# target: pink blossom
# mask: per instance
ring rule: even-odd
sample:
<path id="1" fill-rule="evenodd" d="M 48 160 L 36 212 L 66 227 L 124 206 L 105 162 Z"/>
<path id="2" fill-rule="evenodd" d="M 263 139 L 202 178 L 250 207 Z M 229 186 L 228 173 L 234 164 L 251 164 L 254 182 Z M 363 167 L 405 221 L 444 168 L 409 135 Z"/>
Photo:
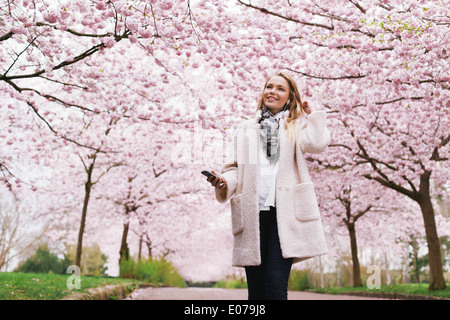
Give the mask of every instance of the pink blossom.
<path id="1" fill-rule="evenodd" d="M 45 20 L 50 23 L 54 23 L 58 22 L 58 17 L 55 13 L 51 12 L 46 14 L 45 13 L 44 18 Z"/>
<path id="2" fill-rule="evenodd" d="M 139 31 L 139 35 L 144 38 L 150 38 L 152 36 L 152 32 L 150 30 L 146 29 L 140 29 Z"/>
<path id="3" fill-rule="evenodd" d="M 129 39 L 131 43 L 136 43 L 138 41 L 138 37 L 134 34 L 132 34 L 127 38 Z"/>

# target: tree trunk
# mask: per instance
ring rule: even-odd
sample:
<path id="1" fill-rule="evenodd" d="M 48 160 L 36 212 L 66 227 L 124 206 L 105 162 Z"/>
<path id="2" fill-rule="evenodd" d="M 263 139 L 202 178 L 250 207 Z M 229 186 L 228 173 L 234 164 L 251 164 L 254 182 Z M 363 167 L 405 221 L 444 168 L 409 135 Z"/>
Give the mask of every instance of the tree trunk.
<path id="1" fill-rule="evenodd" d="M 386 281 L 383 283 L 386 283 L 386 285 L 390 285 L 391 283 L 391 279 L 389 270 L 389 266 L 386 252 L 384 255 L 385 259 L 386 276 Z"/>
<path id="2" fill-rule="evenodd" d="M 79 231 L 78 238 L 75 265 L 77 265 L 80 269 L 81 267 L 81 262 L 82 248 L 83 236 L 85 227 L 87 211 L 92 185 L 92 174 L 95 161 L 93 161 L 89 167 L 87 171 L 87 180 L 85 184 L 85 196 L 82 210 L 82 214 Z"/>
<path id="3" fill-rule="evenodd" d="M 443 272 L 441 252 L 440 243 L 437 232 L 434 211 L 431 200 L 429 188 L 430 184 L 430 178 L 431 172 L 427 171 L 421 175 L 420 181 L 419 198 L 419 204 L 421 209 L 425 227 L 426 238 L 427 242 L 429 259 L 430 277 L 430 283 L 428 289 L 429 291 L 438 290 L 442 290 L 446 288 Z"/>
<path id="4" fill-rule="evenodd" d="M 412 247 L 413 252 L 412 256 L 413 260 L 413 268 L 414 282 L 418 284 L 420 284 L 420 268 L 418 258 L 418 244 L 416 239 L 414 237 L 410 243 Z"/>
<path id="5" fill-rule="evenodd" d="M 321 259 L 321 258 L 319 255 L 319 260 L 320 276 L 320 286 L 323 290 L 324 286 L 324 277 L 322 264 Z"/>
<path id="6" fill-rule="evenodd" d="M 336 265 L 336 285 L 337 287 L 341 287 L 342 286 L 341 275 L 342 258 L 340 258 Z"/>
<path id="7" fill-rule="evenodd" d="M 362 285 L 360 267 L 357 248 L 357 243 L 355 227 L 354 223 L 347 223 L 347 227 L 349 232 L 351 244 L 351 250 L 353 269 L 353 286 L 356 287 L 361 287 Z"/>
<path id="8" fill-rule="evenodd" d="M 144 236 L 140 235 L 139 242 L 138 260 L 141 260 L 142 251 L 143 237 Z"/>
<path id="9" fill-rule="evenodd" d="M 129 249 L 127 243 L 127 238 L 129 227 L 129 222 L 128 222 L 124 224 L 124 226 L 121 244 L 120 250 L 119 254 L 120 253 L 119 263 L 124 260 L 129 260 Z"/>
<path id="10" fill-rule="evenodd" d="M 149 234 L 146 234 L 146 238 L 147 240 L 145 242 L 147 246 L 148 250 L 148 257 L 151 261 L 152 257 L 153 259 L 152 254 L 152 243 L 148 235 Z"/>
<path id="11" fill-rule="evenodd" d="M 361 270 L 359 265 L 358 250 L 358 246 L 356 242 L 356 235 L 355 224 L 350 222 L 347 226 L 349 234 L 350 234 L 350 242 L 352 253 L 353 275 L 353 286 L 356 287 L 362 287 L 361 274 Z"/>

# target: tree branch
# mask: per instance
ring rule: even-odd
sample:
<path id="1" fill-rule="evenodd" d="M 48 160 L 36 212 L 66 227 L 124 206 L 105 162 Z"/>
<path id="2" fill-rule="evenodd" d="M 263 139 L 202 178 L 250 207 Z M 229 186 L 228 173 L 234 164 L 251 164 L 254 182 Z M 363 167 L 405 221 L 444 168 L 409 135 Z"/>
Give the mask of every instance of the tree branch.
<path id="1" fill-rule="evenodd" d="M 35 106 L 34 106 L 29 102 L 27 102 L 27 103 L 33 111 L 47 126 L 54 134 L 69 142 L 73 143 L 78 146 L 81 147 L 85 148 L 90 149 L 97 152 L 98 153 L 111 153 L 113 152 L 104 151 L 98 148 L 85 145 L 80 143 L 75 140 L 59 134 L 38 111 Z"/>
<path id="2" fill-rule="evenodd" d="M 358 212 L 357 214 L 353 216 L 353 221 L 356 222 L 359 218 L 372 209 L 373 206 L 369 204 L 367 208 L 363 210 Z"/>
<path id="3" fill-rule="evenodd" d="M 309 77 L 317 79 L 326 80 L 334 80 L 353 79 L 358 79 L 366 77 L 366 75 L 355 75 L 336 77 L 324 77 L 314 76 L 300 71 L 294 70 L 290 68 L 286 68 L 286 69 L 299 74 Z"/>
<path id="4" fill-rule="evenodd" d="M 323 28 L 330 30 L 334 30 L 334 28 L 335 27 L 322 24 L 316 23 L 307 22 L 298 20 L 290 17 L 286 17 L 282 15 L 268 10 L 264 8 L 255 6 L 250 3 L 246 3 L 240 0 L 238 0 L 238 2 L 247 7 L 249 7 L 258 10 L 263 13 L 275 16 L 285 20 L 305 25 Z"/>
<path id="5" fill-rule="evenodd" d="M 79 153 L 78 155 L 83 165 L 86 172 L 88 172 L 88 169 L 81 155 Z"/>
<path id="6" fill-rule="evenodd" d="M 0 41 L 5 41 L 12 37 L 13 34 L 15 34 L 11 31 L 6 34 L 2 36 L 0 36 Z"/>
<path id="7" fill-rule="evenodd" d="M 377 181 L 383 185 L 388 187 L 401 193 L 407 196 L 416 201 L 417 201 L 418 197 L 418 193 L 407 189 L 395 183 L 389 179 L 387 175 L 382 172 L 380 168 L 376 165 L 377 161 L 369 156 L 367 152 L 357 138 L 357 143 L 364 155 L 357 153 L 356 155 L 365 159 L 370 163 L 375 172 L 377 172 L 380 177 L 373 178 L 370 174 L 362 175 L 366 178 Z"/>
<path id="8" fill-rule="evenodd" d="M 108 33 L 102 34 L 88 34 L 79 32 L 71 29 L 61 30 L 56 27 L 56 26 L 42 22 L 38 22 L 37 21 L 36 26 L 45 26 L 50 27 L 56 30 L 69 32 L 70 33 L 77 36 L 86 37 L 92 37 L 99 38 L 111 36 L 113 34 Z"/>
<path id="9" fill-rule="evenodd" d="M 0 163 L 0 171 L 4 174 L 2 175 L 6 178 L 5 170 L 6 172 L 6 173 L 10 175 L 11 177 L 15 177 L 15 176 L 5 165 Z"/>
<path id="10" fill-rule="evenodd" d="M 334 47 L 336 49 L 358 49 L 354 46 L 352 45 L 342 45 Z M 394 47 L 388 47 L 384 48 L 378 48 L 377 51 L 390 51 L 394 50 Z M 313 42 L 311 43 L 319 47 L 329 48 L 328 47 L 328 46 L 321 43 Z M 302 37 L 295 36 L 291 36 L 290 35 L 289 40 L 298 39 L 302 39 Z"/>
<path id="11" fill-rule="evenodd" d="M 53 70 L 57 70 L 66 66 L 68 66 L 88 57 L 89 56 L 98 51 L 102 48 L 105 47 L 104 43 L 100 43 L 100 44 L 94 46 L 76 57 L 72 60 L 67 60 L 60 63 L 51 69 Z M 44 69 L 43 69 L 31 74 L 19 75 L 8 76 L 2 75 L 0 76 L 0 80 L 6 81 L 9 80 L 20 79 L 37 77 L 46 72 Z"/>
<path id="12" fill-rule="evenodd" d="M 37 38 L 39 36 L 37 36 L 33 38 L 27 45 L 17 56 L 14 60 L 13 62 L 5 72 L 3 75 L 4 77 L 8 73 L 15 64 L 19 58 L 33 43 Z"/>
<path id="13" fill-rule="evenodd" d="M 116 167 L 123 165 L 123 163 L 121 162 L 117 162 L 119 163 L 115 163 L 107 168 L 103 173 L 101 173 L 95 182 L 92 182 L 92 185 L 94 185 L 99 182 L 100 179 L 108 172 L 113 168 Z"/>
<path id="14" fill-rule="evenodd" d="M 12 86 L 19 92 L 26 91 L 30 91 L 34 92 L 44 98 L 45 98 L 50 101 L 54 101 L 59 103 L 67 107 L 75 107 L 84 111 L 86 111 L 97 114 L 102 113 L 99 111 L 95 111 L 85 107 L 75 104 L 67 102 L 66 102 L 54 96 L 47 94 L 43 94 L 39 91 L 35 89 L 31 88 L 23 88 L 18 86 L 13 82 L 9 80 L 3 80 Z"/>
<path id="15" fill-rule="evenodd" d="M 348 149 L 350 151 L 352 151 L 352 148 L 346 145 L 342 144 L 329 144 L 328 148 L 329 147 L 342 147 Z"/>
<path id="16" fill-rule="evenodd" d="M 366 11 L 357 1 L 356 3 L 351 0 L 349 1 L 354 5 L 364 14 L 366 14 L 367 9 Z"/>
<path id="17" fill-rule="evenodd" d="M 397 191 L 402 194 L 407 196 L 413 200 L 417 202 L 419 198 L 419 194 L 414 192 L 394 183 L 393 181 L 382 179 L 384 178 L 376 177 L 374 178 L 369 175 L 371 174 L 366 174 L 362 176 L 370 180 L 374 180 L 387 187 Z"/>
<path id="18" fill-rule="evenodd" d="M 439 148 L 443 147 L 449 143 L 450 139 L 450 135 L 449 134 L 446 138 L 442 137 L 442 140 L 438 147 L 436 146 L 433 151 L 430 160 L 439 161 L 445 161 L 449 159 L 447 158 L 443 158 L 439 156 Z"/>

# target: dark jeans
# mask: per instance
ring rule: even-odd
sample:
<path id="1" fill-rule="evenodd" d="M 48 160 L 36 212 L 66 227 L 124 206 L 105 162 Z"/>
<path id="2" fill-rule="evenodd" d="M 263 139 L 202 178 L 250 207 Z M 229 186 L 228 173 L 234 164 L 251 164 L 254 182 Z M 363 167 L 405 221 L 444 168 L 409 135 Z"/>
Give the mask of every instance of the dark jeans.
<path id="1" fill-rule="evenodd" d="M 260 237 L 261 259 L 261 265 L 257 266 L 249 266 L 245 267 L 248 287 L 248 300 L 287 300 L 287 289 L 289 276 L 293 260 L 292 258 L 284 259 L 282 256 L 278 232 L 276 216 L 276 209 L 272 207 L 270 211 L 260 211 Z"/>

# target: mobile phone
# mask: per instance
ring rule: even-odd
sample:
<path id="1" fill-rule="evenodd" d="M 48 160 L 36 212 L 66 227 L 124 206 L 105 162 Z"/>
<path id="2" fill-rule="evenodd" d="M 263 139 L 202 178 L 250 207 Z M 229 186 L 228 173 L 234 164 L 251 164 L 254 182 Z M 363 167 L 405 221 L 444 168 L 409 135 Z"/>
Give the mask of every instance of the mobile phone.
<path id="1" fill-rule="evenodd" d="M 217 177 L 212 173 L 208 171 L 205 171 L 205 170 L 201 172 L 202 174 L 209 178 L 211 175 L 213 179 L 213 180 Z"/>

